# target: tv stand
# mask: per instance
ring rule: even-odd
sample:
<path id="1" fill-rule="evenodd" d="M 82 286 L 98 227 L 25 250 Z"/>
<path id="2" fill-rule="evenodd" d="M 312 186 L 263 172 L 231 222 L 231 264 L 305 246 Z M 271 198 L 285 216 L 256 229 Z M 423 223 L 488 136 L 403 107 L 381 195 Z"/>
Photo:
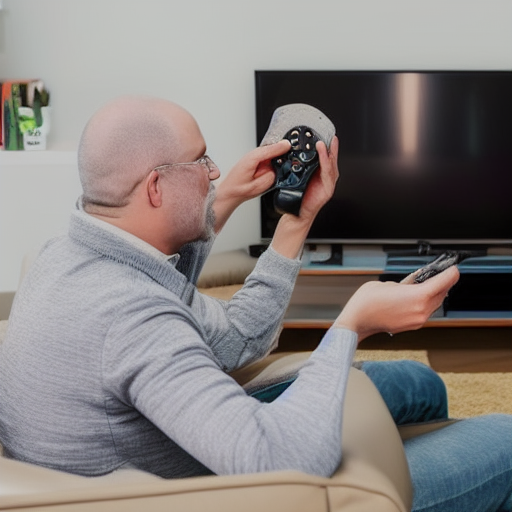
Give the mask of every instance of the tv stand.
<path id="1" fill-rule="evenodd" d="M 413 254 L 398 256 L 396 252 L 387 254 L 381 246 L 350 246 L 343 248 L 343 263 L 339 265 L 306 262 L 300 272 L 284 321 L 284 328 L 329 328 L 353 293 L 363 284 L 368 281 L 400 280 L 430 260 L 432 256 Z M 470 257 L 460 264 L 461 279 L 450 293 L 441 316 L 437 314 L 431 317 L 425 326 L 429 328 L 444 327 L 512 327 L 512 255 L 487 255 Z"/>
<path id="2" fill-rule="evenodd" d="M 437 256 L 447 251 L 459 251 L 469 253 L 471 257 L 484 256 L 488 254 L 489 248 L 487 245 L 477 244 L 455 244 L 434 244 L 428 241 L 420 240 L 416 244 L 400 245 L 384 245 L 383 248 L 384 252 L 390 257 L 411 256 L 419 256 L 432 257 Z M 512 257 L 512 248 L 510 248 L 508 252 Z"/>

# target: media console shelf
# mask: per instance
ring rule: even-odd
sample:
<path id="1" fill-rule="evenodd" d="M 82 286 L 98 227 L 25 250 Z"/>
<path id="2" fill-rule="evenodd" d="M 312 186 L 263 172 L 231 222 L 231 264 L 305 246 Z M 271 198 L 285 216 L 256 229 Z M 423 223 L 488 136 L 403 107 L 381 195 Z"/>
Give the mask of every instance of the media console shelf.
<path id="1" fill-rule="evenodd" d="M 284 321 L 284 328 L 313 328 L 326 329 L 330 327 L 343 307 L 354 292 L 367 281 L 389 280 L 396 270 L 395 277 L 414 271 L 417 267 L 395 266 L 391 269 L 387 265 L 363 267 L 312 264 L 301 269 Z M 512 327 L 512 308 L 507 307 L 493 310 L 486 307 L 463 310 L 461 306 L 468 295 L 467 288 L 473 286 L 488 294 L 488 289 L 481 283 L 497 278 L 499 283 L 509 282 L 510 288 L 505 291 L 512 300 L 512 258 L 494 258 L 494 262 L 489 258 L 474 258 L 460 264 L 461 279 L 457 285 L 463 297 L 451 310 L 448 303 L 446 311 L 438 312 L 429 319 L 425 326 L 429 328 L 464 327 Z M 492 299 L 486 296 L 480 300 L 489 303 Z"/>
<path id="2" fill-rule="evenodd" d="M 321 313 L 316 310 L 305 307 L 298 309 L 291 305 L 283 322 L 283 328 L 294 329 L 304 328 L 311 329 L 327 329 L 331 327 L 337 315 L 332 309 L 330 316 L 329 311 Z M 462 317 L 458 318 L 454 317 L 432 318 L 427 321 L 424 328 L 440 328 L 479 327 L 512 327 L 512 316 L 508 317 L 493 318 L 484 316 L 477 316 L 473 317 Z M 338 314 L 341 309 L 337 309 Z"/>

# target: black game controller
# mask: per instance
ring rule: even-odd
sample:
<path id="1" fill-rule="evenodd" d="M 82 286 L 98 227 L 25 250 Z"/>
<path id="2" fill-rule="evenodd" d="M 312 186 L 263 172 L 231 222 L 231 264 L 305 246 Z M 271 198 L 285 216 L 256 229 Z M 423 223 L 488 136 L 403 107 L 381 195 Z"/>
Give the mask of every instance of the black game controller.
<path id="1" fill-rule="evenodd" d="M 470 253 L 465 251 L 447 251 L 439 256 L 434 260 L 420 269 L 414 280 L 415 283 L 421 283 L 445 270 L 451 266 L 459 263 L 463 260 L 470 256 Z"/>
<path id="2" fill-rule="evenodd" d="M 315 144 L 320 140 L 308 126 L 297 126 L 288 131 L 284 138 L 290 141 L 291 147 L 289 152 L 272 160 L 272 164 L 276 174 L 274 205 L 275 210 L 281 214 L 290 212 L 298 217 L 304 192 L 311 177 L 320 164 Z"/>

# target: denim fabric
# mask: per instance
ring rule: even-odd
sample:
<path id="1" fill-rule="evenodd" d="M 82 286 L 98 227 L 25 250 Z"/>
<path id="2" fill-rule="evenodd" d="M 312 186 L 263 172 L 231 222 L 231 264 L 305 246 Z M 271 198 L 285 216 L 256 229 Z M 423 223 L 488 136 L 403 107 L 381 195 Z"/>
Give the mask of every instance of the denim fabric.
<path id="1" fill-rule="evenodd" d="M 404 445 L 414 488 L 413 512 L 465 512 L 469 511 L 482 512 L 490 511 L 503 512 L 512 510 L 512 415 L 489 415 L 466 419 L 455 423 L 440 430 L 405 441 Z"/>
<path id="2" fill-rule="evenodd" d="M 265 387 L 249 393 L 249 395 L 259 400 L 260 402 L 269 403 L 273 401 L 287 389 L 294 381 L 296 377 L 293 377 L 286 380 Z"/>
<path id="3" fill-rule="evenodd" d="M 446 389 L 442 380 L 434 371 L 424 364 L 413 361 L 401 360 L 397 361 L 366 361 L 357 365 L 372 381 L 382 396 L 396 424 L 414 423 L 447 418 L 448 410 Z M 263 402 L 271 402 L 278 396 L 293 382 L 295 378 L 291 378 L 251 393 L 251 395 Z"/>
<path id="4" fill-rule="evenodd" d="M 413 512 L 512 512 L 512 415 L 489 415 L 462 420 L 437 431 L 407 440 L 404 444 L 414 489 Z M 367 361 L 357 365 L 376 385 L 397 424 L 403 424 L 447 418 L 447 398 L 445 385 L 438 375 L 426 365 L 412 361 L 393 361 L 379 362 Z M 260 401 L 271 402 L 293 382 L 293 378 L 253 393 Z"/>
<path id="5" fill-rule="evenodd" d="M 381 394 L 394 420 L 397 425 L 444 419 L 448 418 L 448 405 L 446 388 L 441 378 L 430 368 L 422 363 L 406 360 L 396 361 L 366 361 L 359 365 L 360 369 L 370 378 Z"/>

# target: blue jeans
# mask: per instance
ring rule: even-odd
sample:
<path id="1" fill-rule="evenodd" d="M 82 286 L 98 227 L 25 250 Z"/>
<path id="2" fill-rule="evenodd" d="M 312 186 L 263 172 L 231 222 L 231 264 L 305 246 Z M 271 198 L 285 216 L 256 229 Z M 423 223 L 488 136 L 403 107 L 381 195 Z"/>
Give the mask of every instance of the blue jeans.
<path id="1" fill-rule="evenodd" d="M 404 441 L 404 447 L 410 470 L 414 491 L 413 512 L 420 512 L 491 512 L 512 512 L 512 415 L 490 415 L 462 420 L 437 431 Z M 397 424 L 413 423 L 445 419 L 448 415 L 446 389 L 443 382 L 435 372 L 425 365 L 411 361 L 399 361 L 379 362 L 368 361 L 357 365 L 373 382 L 381 394 Z M 272 401 L 293 382 L 292 378 L 252 394 L 258 399 L 268 402 Z"/>
<path id="2" fill-rule="evenodd" d="M 396 424 L 399 425 L 444 419 L 448 418 L 448 404 L 446 388 L 441 378 L 429 367 L 419 362 L 404 360 L 396 361 L 368 361 L 354 364 L 359 368 L 370 378 L 379 391 L 389 410 Z"/>
<path id="3" fill-rule="evenodd" d="M 461 420 L 440 430 L 404 441 L 404 445 L 414 489 L 413 512 L 449 512 L 468 511 L 483 512 L 490 511 L 503 512 L 512 510 L 512 415 L 488 415 Z"/>
<path id="4" fill-rule="evenodd" d="M 462 420 L 437 431 L 405 441 L 404 446 L 414 488 L 413 512 L 461 512 L 512 511 L 512 415 L 490 415 Z M 430 368 L 420 363 L 410 361 L 368 362 L 359 365 L 361 370 L 371 379 L 381 394 L 397 425 L 444 419 L 448 417 L 448 409 L 446 389 L 442 379 Z"/>

